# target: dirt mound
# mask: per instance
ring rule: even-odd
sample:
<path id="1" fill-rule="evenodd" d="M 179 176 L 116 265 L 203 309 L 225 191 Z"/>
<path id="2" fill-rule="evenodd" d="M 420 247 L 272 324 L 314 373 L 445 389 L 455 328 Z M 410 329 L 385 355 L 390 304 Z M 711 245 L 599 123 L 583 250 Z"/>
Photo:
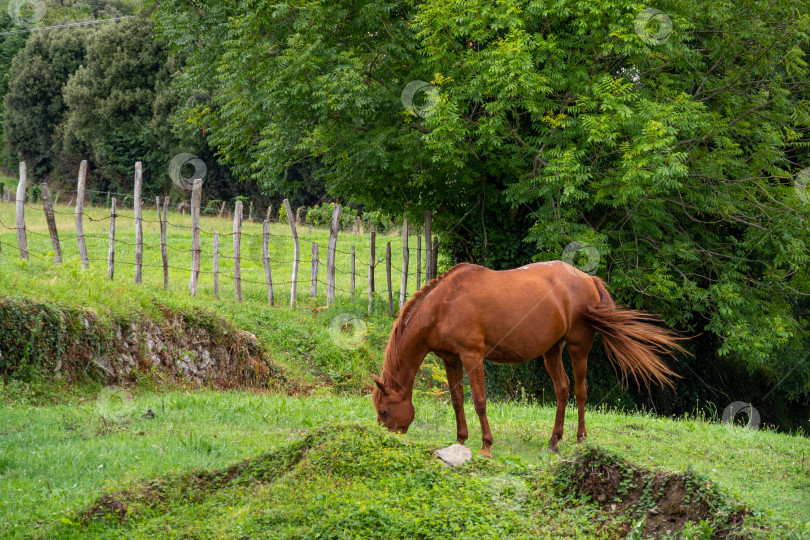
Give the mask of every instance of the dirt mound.
<path id="1" fill-rule="evenodd" d="M 145 481 L 127 489 L 101 495 L 96 502 L 85 511 L 82 520 L 85 522 L 108 519 L 120 521 L 142 514 L 145 510 L 154 511 L 163 509 L 167 506 L 185 502 L 199 502 L 217 491 L 230 486 L 240 486 L 272 482 L 301 461 L 313 442 L 312 436 L 278 450 L 267 452 L 229 467 L 215 470 L 196 469 L 187 473 L 170 475 L 162 478 Z"/>
<path id="2" fill-rule="evenodd" d="M 748 510 L 728 500 L 711 481 L 690 472 L 681 474 L 643 469 L 612 456 L 597 448 L 590 448 L 583 451 L 574 461 L 565 463 L 560 469 L 562 482 L 566 489 L 589 496 L 607 512 L 624 515 L 629 518 L 625 533 L 629 533 L 632 529 L 655 538 L 678 533 L 690 522 L 712 527 L 714 538 L 725 539 L 739 527 Z"/>
<path id="3" fill-rule="evenodd" d="M 240 386 L 264 387 L 281 386 L 282 374 L 252 334 L 236 329 L 231 323 L 208 311 L 196 309 L 179 312 L 158 304 L 163 320 L 150 320 L 147 316 L 138 315 L 119 321 L 100 316 L 92 310 L 45 304 L 23 298 L 1 297 L 0 302 L 0 371 L 4 376 L 25 381 L 50 376 L 61 377 L 71 382 L 91 378 L 110 384 L 124 384 L 135 381 L 141 374 L 156 373 L 171 383 L 182 382 L 198 385 L 207 384 L 224 388 Z"/>

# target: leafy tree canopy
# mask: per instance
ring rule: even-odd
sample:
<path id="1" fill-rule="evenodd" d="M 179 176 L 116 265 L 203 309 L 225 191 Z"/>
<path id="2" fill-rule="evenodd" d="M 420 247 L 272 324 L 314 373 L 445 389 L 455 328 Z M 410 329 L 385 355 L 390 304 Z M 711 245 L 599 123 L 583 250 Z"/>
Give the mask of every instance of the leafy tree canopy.
<path id="1" fill-rule="evenodd" d="M 808 335 L 804 299 L 809 292 L 807 209 L 795 186 L 796 174 L 810 165 L 807 136 L 810 123 L 807 56 L 810 6 L 786 0 L 733 2 L 724 0 L 663 2 L 655 6 L 662 12 L 644 27 L 644 3 L 610 0 L 439 0 L 392 2 L 381 0 L 275 1 L 167 0 L 155 5 L 160 31 L 189 61 L 180 84 L 208 94 L 208 102 L 188 109 L 189 121 L 207 129 L 219 152 L 240 176 L 283 191 L 292 187 L 284 172 L 296 161 L 317 160 L 322 166 L 316 170 L 334 195 L 387 211 L 414 214 L 431 208 L 446 229 L 485 239 L 474 258 L 491 262 L 486 234 L 512 220 L 527 224 L 520 233 L 538 259 L 556 259 L 572 241 L 593 245 L 591 263 L 624 302 L 656 311 L 688 330 L 712 332 L 721 338 L 720 354 L 733 354 L 770 372 L 775 381 L 789 371 L 800 374 L 793 391 L 810 390 L 810 364 L 791 364 L 777 351 L 800 348 Z M 404 108 L 401 93 L 412 80 L 433 85 L 427 106 L 416 116 Z"/>

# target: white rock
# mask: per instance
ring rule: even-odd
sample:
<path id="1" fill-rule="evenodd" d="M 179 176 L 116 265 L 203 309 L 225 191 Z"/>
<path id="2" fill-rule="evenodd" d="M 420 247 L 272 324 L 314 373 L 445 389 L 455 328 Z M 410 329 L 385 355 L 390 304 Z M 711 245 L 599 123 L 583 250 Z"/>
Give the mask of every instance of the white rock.
<path id="1" fill-rule="evenodd" d="M 456 466 L 464 463 L 472 458 L 472 454 L 471 450 L 460 444 L 454 444 L 448 447 L 440 449 L 434 451 L 434 454 L 448 466 Z"/>

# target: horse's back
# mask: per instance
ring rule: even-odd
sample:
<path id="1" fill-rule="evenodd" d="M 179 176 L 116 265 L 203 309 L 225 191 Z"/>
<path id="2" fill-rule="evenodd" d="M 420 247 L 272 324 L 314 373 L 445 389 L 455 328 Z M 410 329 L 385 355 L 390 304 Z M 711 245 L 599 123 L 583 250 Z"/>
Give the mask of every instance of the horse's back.
<path id="1" fill-rule="evenodd" d="M 590 276 L 561 261 L 550 261 L 530 264 L 511 270 L 496 271 L 475 265 L 467 265 L 455 271 L 446 285 L 436 290 L 436 308 L 439 313 L 436 323 L 441 341 L 460 348 L 482 346 L 488 358 L 496 361 L 511 362 L 525 361 L 543 354 L 550 347 L 565 337 L 570 330 L 583 324 L 582 311 L 585 306 L 599 304 L 599 292 Z"/>

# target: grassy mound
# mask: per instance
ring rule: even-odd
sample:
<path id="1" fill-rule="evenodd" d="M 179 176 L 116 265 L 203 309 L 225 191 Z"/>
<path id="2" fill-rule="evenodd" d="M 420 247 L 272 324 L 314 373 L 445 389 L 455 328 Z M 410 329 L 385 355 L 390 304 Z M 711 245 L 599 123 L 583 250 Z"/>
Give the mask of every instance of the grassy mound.
<path id="1" fill-rule="evenodd" d="M 596 449 L 588 449 L 575 459 L 551 468 L 551 474 L 515 458 L 488 459 L 477 457 L 459 468 L 447 468 L 434 458 L 429 447 L 363 424 L 336 424 L 306 431 L 302 437 L 276 451 L 268 452 L 226 468 L 172 474 L 104 493 L 82 513 L 80 522 L 64 521 L 47 535 L 79 537 L 141 537 L 181 535 L 185 537 L 340 538 L 517 538 L 615 538 L 640 529 L 638 515 L 661 495 L 669 498 L 656 519 L 647 519 L 645 533 L 658 537 L 683 531 L 697 538 L 725 537 L 743 517 L 739 511 L 732 521 L 722 510 L 731 507 L 724 496 L 704 485 L 693 475 L 669 475 L 637 468 Z M 686 513 L 665 510 L 682 503 Z M 681 497 L 676 501 L 670 497 L 677 492 Z M 667 519 L 677 514 L 675 523 Z"/>
<path id="2" fill-rule="evenodd" d="M 627 518 L 626 533 L 642 533 L 656 538 L 677 533 L 683 533 L 685 529 L 713 538 L 727 538 L 733 535 L 749 512 L 745 507 L 735 503 L 719 492 L 716 485 L 708 479 L 691 471 L 681 474 L 644 469 L 617 458 L 598 448 L 588 448 L 576 458 L 562 465 L 558 470 L 565 491 L 583 495 L 599 504 L 603 511 Z"/>

